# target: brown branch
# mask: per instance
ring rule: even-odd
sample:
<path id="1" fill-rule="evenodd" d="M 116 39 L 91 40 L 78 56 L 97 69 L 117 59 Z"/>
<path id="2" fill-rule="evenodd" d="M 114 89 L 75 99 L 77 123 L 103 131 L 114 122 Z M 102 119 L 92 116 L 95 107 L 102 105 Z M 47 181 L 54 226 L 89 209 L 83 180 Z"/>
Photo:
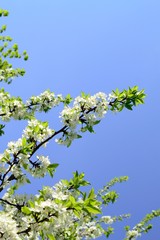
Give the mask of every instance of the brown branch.
<path id="1" fill-rule="evenodd" d="M 31 158 L 40 147 L 49 141 L 53 138 L 60 133 L 66 133 L 69 127 L 66 125 L 64 126 L 59 130 L 55 132 L 49 137 L 47 138 L 43 141 L 34 147 L 34 148 L 31 154 L 30 153 L 29 162 L 34 166 L 35 163 L 32 160 L 31 162 Z M 10 163 L 10 166 L 6 172 L 0 180 L 1 180 L 0 189 L 0 193 L 3 189 L 3 184 L 7 175 L 11 170 L 14 165 L 17 164 L 18 164 L 18 159 L 17 161 L 18 156 L 21 152 L 21 149 L 14 157 L 13 161 L 14 162 Z M 96 106 L 92 108 L 91 108 L 85 112 L 85 110 L 83 106 L 82 113 L 79 118 L 80 121 L 84 123 L 85 123 L 85 118 L 84 114 L 89 114 L 91 112 L 95 111 L 97 107 Z M 8 178 L 8 181 L 16 180 L 16 179 L 13 174 Z M 117 99 L 116 99 L 108 104 L 110 105 L 111 107 Z"/>
<path id="2" fill-rule="evenodd" d="M 11 206 L 15 207 L 19 210 L 21 210 L 21 208 L 25 205 L 23 204 L 24 205 L 14 204 L 12 203 L 7 200 L 5 200 L 1 198 L 0 197 L 0 201 L 1 201 Z"/>

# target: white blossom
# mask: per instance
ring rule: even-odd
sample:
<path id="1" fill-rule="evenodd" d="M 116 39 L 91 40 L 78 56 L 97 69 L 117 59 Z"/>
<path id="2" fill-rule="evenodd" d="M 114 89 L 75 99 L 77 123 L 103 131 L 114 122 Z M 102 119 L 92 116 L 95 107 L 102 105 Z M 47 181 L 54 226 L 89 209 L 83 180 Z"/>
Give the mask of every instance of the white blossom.
<path id="1" fill-rule="evenodd" d="M 52 135 L 54 131 L 48 127 L 48 124 L 43 123 L 45 122 L 38 121 L 37 119 L 33 119 L 29 121 L 28 120 L 28 125 L 24 131 L 23 131 L 24 133 L 22 137 L 24 137 L 28 139 L 32 138 L 36 141 L 42 142 L 43 141 Z"/>
<path id="2" fill-rule="evenodd" d="M 127 232 L 127 238 L 130 239 L 132 238 L 134 240 L 138 237 L 142 235 L 136 230 L 130 230 L 128 231 Z"/>
<path id="3" fill-rule="evenodd" d="M 102 215 L 101 220 L 105 222 L 103 223 L 112 224 L 114 222 L 112 218 L 110 217 L 112 216 L 103 216 Z"/>
<path id="4" fill-rule="evenodd" d="M 18 235 L 17 233 L 18 231 L 16 223 L 16 221 L 12 219 L 12 217 L 5 213 L 0 212 L 0 238 L 6 240 L 13 239 L 17 240 L 21 240 L 21 239 Z"/>

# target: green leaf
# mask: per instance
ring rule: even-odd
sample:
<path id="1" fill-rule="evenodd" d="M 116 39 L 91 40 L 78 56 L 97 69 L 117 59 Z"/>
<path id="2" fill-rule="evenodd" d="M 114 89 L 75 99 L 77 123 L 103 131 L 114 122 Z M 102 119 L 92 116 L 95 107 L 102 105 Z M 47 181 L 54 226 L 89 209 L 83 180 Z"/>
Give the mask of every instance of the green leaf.
<path id="1" fill-rule="evenodd" d="M 35 207 L 35 203 L 30 200 L 28 202 L 31 208 L 34 208 Z"/>
<path id="2" fill-rule="evenodd" d="M 27 163 L 23 163 L 23 167 L 26 171 L 28 167 L 28 164 Z"/>
<path id="3" fill-rule="evenodd" d="M 46 127 L 44 128 L 48 127 L 48 122 L 44 122 L 42 123 L 43 127 Z"/>
<path id="4" fill-rule="evenodd" d="M 22 140 L 22 147 L 25 147 L 27 142 L 26 138 L 23 137 Z"/>
<path id="5" fill-rule="evenodd" d="M 12 48 L 16 51 L 18 50 L 18 44 L 15 43 Z"/>
<path id="6" fill-rule="evenodd" d="M 91 205 L 87 205 L 86 207 L 85 205 L 85 208 L 89 213 L 94 214 L 101 214 L 101 210 L 97 207 L 95 207 Z"/>
<path id="7" fill-rule="evenodd" d="M 31 210 L 27 207 L 25 206 L 21 208 L 21 211 L 27 215 L 30 215 L 31 214 Z"/>
<path id="8" fill-rule="evenodd" d="M 130 227 L 131 226 L 126 226 L 124 227 L 126 231 L 129 231 Z"/>
<path id="9" fill-rule="evenodd" d="M 37 134 L 39 131 L 39 126 L 37 124 L 34 128 L 34 130 Z"/>
<path id="10" fill-rule="evenodd" d="M 27 178 L 26 177 L 26 182 L 30 184 L 31 184 L 30 180 Z"/>
<path id="11" fill-rule="evenodd" d="M 96 125 L 100 123 L 101 121 L 102 120 L 98 120 L 94 122 L 94 125 Z"/>
<path id="12" fill-rule="evenodd" d="M 86 126 L 81 128 L 81 132 L 86 132 L 88 129 L 88 127 Z"/>
<path id="13" fill-rule="evenodd" d="M 25 61 L 27 61 L 29 57 L 28 55 L 25 55 L 24 58 Z"/>
<path id="14" fill-rule="evenodd" d="M 73 99 L 69 93 L 65 98 L 64 103 L 68 105 L 69 104 L 70 104 Z"/>
<path id="15" fill-rule="evenodd" d="M 3 16 L 5 16 L 5 17 L 9 15 L 9 12 L 7 10 L 3 10 Z"/>
<path id="16" fill-rule="evenodd" d="M 113 234 L 113 230 L 115 230 L 113 228 L 109 226 L 106 231 L 104 231 L 105 236 L 108 238 L 110 235 L 111 234 Z"/>
<path id="17" fill-rule="evenodd" d="M 94 189 L 92 188 L 89 193 L 88 198 L 94 198 L 95 196 Z"/>
<path id="18" fill-rule="evenodd" d="M 93 127 L 91 126 L 87 126 L 87 129 L 90 133 L 94 133 Z"/>
<path id="19" fill-rule="evenodd" d="M 51 234 L 47 234 L 47 236 L 49 239 L 50 240 L 56 240 L 56 238 Z"/>
<path id="20" fill-rule="evenodd" d="M 52 178 L 53 176 L 54 171 L 55 173 L 55 169 L 60 165 L 56 163 L 55 164 L 51 164 L 47 167 L 48 173 L 49 173 Z"/>
<path id="21" fill-rule="evenodd" d="M 78 134 L 77 136 L 78 140 L 80 138 L 82 138 L 82 136 Z"/>
<path id="22" fill-rule="evenodd" d="M 133 110 L 130 104 L 125 104 L 125 107 L 130 110 Z"/>
<path id="23" fill-rule="evenodd" d="M 1 137 L 4 133 L 4 131 L 2 129 L 6 126 L 1 124 L 0 125 L 0 135 Z"/>

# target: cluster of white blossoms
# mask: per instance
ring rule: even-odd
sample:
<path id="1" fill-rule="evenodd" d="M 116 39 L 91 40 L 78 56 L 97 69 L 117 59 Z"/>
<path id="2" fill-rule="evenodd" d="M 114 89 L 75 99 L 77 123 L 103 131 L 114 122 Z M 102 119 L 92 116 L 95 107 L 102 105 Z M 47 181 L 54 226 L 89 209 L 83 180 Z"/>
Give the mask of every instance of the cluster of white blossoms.
<path id="1" fill-rule="evenodd" d="M 6 67 L 4 71 L 4 69 L 0 69 L 0 81 L 1 81 L 5 80 L 7 76 L 8 76 L 12 81 L 13 77 L 18 76 L 18 69 L 17 72 L 15 68 L 14 70 L 12 67 L 7 67 L 7 69 Z"/>
<path id="2" fill-rule="evenodd" d="M 103 228 L 100 225 L 98 220 L 93 221 L 94 214 L 87 214 L 85 210 L 83 210 L 84 200 L 78 196 L 81 192 L 77 192 L 77 197 L 74 198 L 72 192 L 67 189 L 65 184 L 61 181 L 53 186 L 55 187 L 49 187 L 45 186 L 41 191 L 40 189 L 40 193 L 34 196 L 20 195 L 11 195 L 7 193 L 4 195 L 3 200 L 12 203 L 4 206 L 5 214 L 2 218 L 7 220 L 5 225 L 1 220 L 1 215 L 3 215 L 3 211 L 1 212 L 0 219 L 0 233 L 4 233 L 2 240 L 3 239 L 18 239 L 27 240 L 38 239 L 43 236 L 42 240 L 43 239 L 47 239 L 50 235 L 50 239 L 69 239 L 67 240 L 74 239 L 78 240 L 83 239 L 93 239 L 102 235 L 104 232 Z M 110 216 L 106 216 L 103 222 L 107 224 L 111 224 L 112 219 Z M 78 211 L 75 211 L 77 206 Z M 108 222 L 105 220 L 108 219 Z"/>
<path id="3" fill-rule="evenodd" d="M 32 110 L 41 111 L 39 112 L 43 111 L 47 111 L 52 108 L 58 106 L 62 101 L 63 103 L 64 99 L 61 94 L 57 95 L 57 96 L 52 92 L 49 90 L 47 90 L 45 91 L 38 96 L 33 96 L 27 101 L 26 106 L 32 107 Z"/>
<path id="4" fill-rule="evenodd" d="M 9 214 L 2 212 L 0 212 L 0 239 L 8 240 L 11 239 L 17 240 L 21 240 L 22 239 L 18 236 L 17 232 L 18 232 L 16 221 L 14 220 L 13 219 L 12 215 L 8 213 Z"/>
<path id="5" fill-rule="evenodd" d="M 61 181 L 59 182 L 53 186 L 53 190 L 51 191 L 51 195 L 53 199 L 64 200 L 66 200 L 68 197 L 68 193 L 70 192 L 66 189 L 66 185 L 63 185 L 65 184 Z"/>
<path id="6" fill-rule="evenodd" d="M 70 130 L 72 131 L 68 131 L 64 134 L 63 135 L 61 138 L 57 139 L 55 139 L 55 142 L 62 145 L 66 146 L 70 146 L 73 141 L 74 140 L 81 137 L 76 131 Z"/>
<path id="7" fill-rule="evenodd" d="M 117 100 L 117 96 L 112 92 L 113 93 L 109 93 L 108 96 L 108 101 L 111 102 L 115 100 L 116 98 Z"/>
<path id="8" fill-rule="evenodd" d="M 2 88 L 1 90 L 0 88 L 0 116 L 3 121 L 8 121 L 12 118 L 16 119 L 29 119 L 34 116 L 34 113 L 38 111 L 39 112 L 46 112 L 54 107 L 58 106 L 60 103 L 64 103 L 65 102 L 65 98 L 63 98 L 61 94 L 57 95 L 56 95 L 52 92 L 48 90 L 45 91 L 38 96 L 33 96 L 28 100 L 27 100 L 25 104 L 20 97 L 11 97 L 9 93 L 7 92 Z"/>
<path id="9" fill-rule="evenodd" d="M 113 220 L 111 217 L 112 216 L 102 216 L 101 219 L 104 223 L 111 224 L 113 224 L 114 221 Z"/>
<path id="10" fill-rule="evenodd" d="M 97 227 L 96 223 L 94 222 L 90 222 L 88 223 L 83 223 L 82 226 L 81 226 L 77 229 L 78 231 L 78 235 L 82 236 L 81 237 L 80 239 L 84 238 L 85 236 L 85 239 L 93 239 L 98 237 L 102 235 L 103 231 L 102 228 Z"/>
<path id="11" fill-rule="evenodd" d="M 127 230 L 127 234 L 126 238 L 127 236 L 126 240 L 129 239 L 127 240 L 133 239 L 131 240 L 136 240 L 137 238 L 141 236 L 141 232 L 140 234 L 137 230 L 129 230 L 128 232 Z"/>
<path id="12" fill-rule="evenodd" d="M 64 125 L 69 126 L 71 130 L 74 130 L 77 126 L 78 123 L 79 125 L 79 118 L 81 113 L 81 109 L 80 108 L 76 106 L 77 107 L 72 108 L 68 106 L 65 106 L 62 112 L 61 113 L 60 117 L 62 118 L 62 121 Z"/>
<path id="13" fill-rule="evenodd" d="M 54 130 L 50 129 L 48 126 L 48 122 L 43 122 L 36 119 L 31 119 L 33 120 L 28 121 L 28 125 L 23 132 L 23 136 L 22 137 L 26 138 L 28 140 L 32 139 L 33 140 L 37 142 L 41 142 L 48 138 L 49 137 L 54 133 Z"/>
<path id="14" fill-rule="evenodd" d="M 38 177 L 39 178 L 45 176 L 47 172 L 48 167 L 51 163 L 48 156 L 44 156 L 42 155 L 40 156 L 36 156 L 38 164 L 37 167 L 29 167 L 29 166 L 28 164 L 28 169 L 27 169 L 30 174 L 34 177 Z"/>
<path id="15" fill-rule="evenodd" d="M 38 119 L 33 119 L 28 122 L 28 125 L 24 131 L 24 132 L 21 139 L 20 137 L 17 141 L 12 141 L 8 143 L 8 146 L 6 150 L 0 155 L 1 173 L 1 185 L 3 188 L 10 184 L 11 179 L 16 180 L 16 186 L 22 185 L 28 181 L 25 172 L 24 174 L 24 170 L 30 173 L 32 176 L 37 177 L 42 177 L 47 174 L 48 168 L 49 164 L 50 166 L 50 161 L 48 157 L 42 155 L 38 156 L 36 162 L 34 162 L 30 161 L 30 158 L 34 150 L 37 146 L 37 145 L 45 140 L 49 137 L 55 132 L 49 128 L 47 122 L 43 122 L 36 120 Z M 13 177 L 14 176 L 15 177 L 10 178 L 11 173 Z M 7 173 L 10 173 L 8 177 Z"/>
<path id="16" fill-rule="evenodd" d="M 12 141 L 8 143 L 8 147 L 0 157 L 1 167 L 1 173 L 5 174 L 5 172 L 9 171 L 13 173 L 15 177 L 21 176 L 21 183 L 26 181 L 21 169 L 23 166 L 25 170 L 30 172 L 34 176 L 44 176 L 50 163 L 49 158 L 44 156 L 37 157 L 37 159 L 40 163 L 37 167 L 29 166 L 30 157 L 33 151 L 37 146 L 43 142 L 42 146 L 45 146 L 48 138 L 54 136 L 55 131 L 48 127 L 48 122 L 42 122 L 32 117 L 32 119 L 28 121 L 28 125 L 23 132 L 22 138 L 20 138 L 16 141 Z M 64 135 L 56 141 L 59 143 L 69 146 L 74 139 L 82 137 L 77 133 L 77 125 L 79 124 L 83 125 L 84 123 L 88 127 L 93 126 L 97 120 L 104 116 L 107 111 L 107 105 L 108 103 L 106 94 L 102 93 L 98 93 L 93 96 L 88 96 L 88 95 L 76 98 L 73 104 L 73 108 L 66 105 L 61 113 L 61 117 L 66 130 L 60 132 Z M 2 115 L 7 119 L 12 113 L 12 117 L 17 114 L 17 120 L 26 110 L 20 98 L 12 99 L 9 94 L 2 89 L 0 93 L 0 98 Z M 59 104 L 63 99 L 61 95 L 58 95 L 58 97 L 54 97 L 54 94 L 48 91 L 46 91 L 39 96 L 31 99 L 30 106 L 39 106 L 37 105 L 40 101 L 41 103 L 39 110 L 40 111 L 42 106 L 42 102 L 47 105 L 47 104 L 51 103 L 50 107 Z M 9 115 L 5 115 L 6 111 Z M 43 110 L 45 108 L 43 105 Z M 10 164 L 7 166 L 8 162 Z M 5 184 L 5 181 L 2 183 Z M 11 164 L 13 165 L 11 168 Z M 5 109 L 4 111 L 3 106 Z"/>
<path id="17" fill-rule="evenodd" d="M 21 99 L 19 98 L 12 98 L 9 93 L 5 92 L 4 89 L 1 89 L 0 92 L 0 115 L 2 120 L 5 121 L 9 121 L 12 116 L 15 119 L 20 119 L 20 118 L 25 116 L 26 115 L 26 111 L 24 107 L 24 105 Z"/>
<path id="18" fill-rule="evenodd" d="M 104 93 L 100 92 L 92 96 L 83 93 L 73 101 L 73 106 L 70 105 L 72 99 L 69 94 L 65 99 L 60 95 L 56 96 L 48 90 L 37 96 L 32 96 L 25 104 L 20 97 L 13 97 L 2 89 L 0 91 L 0 116 L 3 121 L 9 121 L 12 117 L 16 120 L 25 119 L 29 120 L 27 125 L 23 132 L 22 137 L 15 141 L 9 142 L 6 150 L 0 156 L 0 192 L 5 194 L 0 198 L 2 209 L 0 213 L 0 238 L 5 239 L 26 240 L 53 239 L 68 240 L 73 239 L 77 240 L 86 239 L 94 239 L 106 233 L 110 234 L 111 229 L 107 231 L 102 225 L 105 224 L 109 226 L 116 221 L 114 217 L 107 216 L 97 217 L 97 214 L 101 214 L 102 210 L 103 201 L 99 202 L 99 197 L 94 194 L 94 190 L 90 194 L 82 193 L 79 187 L 87 185 L 80 175 L 75 175 L 75 179 L 68 185 L 64 182 L 68 180 L 61 181 L 53 187 L 44 187 L 38 195 L 32 196 L 16 195 L 15 193 L 21 185 L 25 185 L 26 183 L 30 183 L 29 174 L 34 177 L 43 178 L 48 172 L 52 177 L 57 164 L 52 164 L 48 156 L 38 155 L 37 152 L 42 146 L 46 146 L 47 142 L 59 134 L 61 134 L 56 142 L 63 145 L 69 146 L 74 139 L 82 137 L 78 134 L 86 131 L 93 132 L 93 127 L 100 122 L 112 105 L 110 102 L 117 98 L 114 94 L 108 96 Z M 35 117 L 35 112 L 46 112 L 59 104 L 64 103 L 64 107 L 60 114 L 60 117 L 63 124 L 61 128 L 56 131 L 50 128 L 48 122 L 39 121 Z M 140 236 L 136 230 L 126 232 L 128 239 Z M 2 218 L 6 220 L 4 225 Z"/>
<path id="19" fill-rule="evenodd" d="M 13 179 L 16 179 L 17 177 L 17 185 L 26 183 L 26 178 L 24 174 L 22 174 L 22 170 L 20 166 L 22 166 L 28 162 L 29 155 L 27 154 L 20 153 L 20 152 L 23 148 L 22 147 L 22 140 L 21 138 L 16 141 L 12 141 L 8 143 L 8 147 L 4 152 L 4 153 L 0 155 L 0 161 L 1 169 L 0 167 L 1 173 L 1 184 L 0 186 L 4 188 L 10 184 L 10 183 L 9 179 L 12 173 L 12 176 L 14 176 Z M 10 174 L 5 174 L 8 173 Z M 17 159 L 16 157 L 17 155 Z"/>
<path id="20" fill-rule="evenodd" d="M 75 99 L 73 103 L 73 107 L 67 106 L 65 106 L 60 115 L 61 120 L 63 124 L 63 125 L 67 127 L 67 131 L 64 131 L 64 133 L 62 137 L 58 139 L 56 139 L 56 142 L 60 144 L 69 146 L 72 142 L 74 139 L 82 137 L 78 134 L 78 132 L 83 132 L 88 130 L 92 133 L 92 127 L 96 124 L 104 117 L 107 112 L 109 103 L 107 97 L 108 96 L 104 93 L 100 92 L 92 96 L 83 94 Z M 79 131 L 77 130 L 78 125 L 82 125 Z"/>
<path id="21" fill-rule="evenodd" d="M 17 154 L 22 147 L 22 139 L 20 138 L 16 141 L 10 141 L 8 144 L 8 148 L 6 149 L 7 153 L 12 154 Z"/>
<path id="22" fill-rule="evenodd" d="M 103 118 L 106 113 L 108 108 L 108 104 L 107 95 L 103 93 L 100 92 L 92 96 L 87 96 L 89 95 L 84 96 L 80 96 L 74 99 L 73 106 L 72 108 L 67 106 L 65 107 L 64 108 L 60 116 L 64 125 L 66 125 L 70 127 L 70 129 L 74 130 L 76 128 L 80 121 L 82 117 L 82 114 L 88 122 L 89 125 L 93 125 L 96 119 L 99 118 Z M 92 117 L 90 117 L 90 112 L 92 112 Z"/>

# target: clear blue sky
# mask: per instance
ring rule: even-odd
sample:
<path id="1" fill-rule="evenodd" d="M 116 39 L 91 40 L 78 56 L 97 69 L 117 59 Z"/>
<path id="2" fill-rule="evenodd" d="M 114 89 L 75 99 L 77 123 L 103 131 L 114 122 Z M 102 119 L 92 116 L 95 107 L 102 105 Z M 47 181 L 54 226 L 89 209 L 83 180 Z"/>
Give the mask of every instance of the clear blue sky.
<path id="1" fill-rule="evenodd" d="M 120 197 L 117 203 L 107 209 L 106 214 L 113 214 L 132 213 L 132 219 L 116 225 L 115 234 L 109 239 L 114 240 L 121 240 L 124 236 L 123 226 L 129 224 L 133 225 L 142 219 L 145 214 L 160 207 L 160 118 L 160 0 L 101 0 L 97 1 L 93 0 L 51 0 L 45 1 L 31 0 L 17 1 L 6 0 L 1 2 L 1 7 L 10 9 L 10 17 L 6 20 L 8 27 L 7 34 L 12 36 L 21 48 L 28 51 L 30 58 L 27 63 L 18 62 L 18 66 L 24 66 L 27 72 L 25 77 L 17 79 L 10 85 L 5 88 L 14 95 L 21 95 L 25 100 L 32 95 L 36 95 L 49 88 L 56 93 L 69 94 L 75 97 L 82 91 L 92 94 L 101 91 L 108 93 L 113 89 L 117 88 L 121 90 L 136 85 L 146 90 L 147 97 L 144 105 L 136 108 L 132 112 L 126 110 L 118 114 L 109 113 L 100 125 L 96 126 L 96 134 L 84 134 L 82 139 L 75 141 L 70 148 L 58 146 L 52 141 L 48 146 L 46 152 L 54 162 L 59 162 L 60 166 L 57 170 L 55 177 L 52 181 L 48 178 L 35 182 L 32 188 L 33 193 L 40 189 L 42 185 L 53 184 L 62 178 L 70 178 L 72 172 L 76 170 L 85 172 L 87 178 L 93 185 L 97 189 L 104 185 L 107 181 L 116 176 L 129 175 L 129 181 L 117 187 Z M 5 147 L 8 140 L 15 140 L 21 136 L 21 132 L 26 123 L 12 122 L 6 128 L 7 134 L 4 138 L 1 147 L 1 152 Z M 140 238 L 144 240 L 155 240 L 160 238 L 159 233 L 160 222 L 157 218 L 153 232 Z M 39 118 L 49 120 L 51 127 L 58 126 L 58 110 Z"/>

